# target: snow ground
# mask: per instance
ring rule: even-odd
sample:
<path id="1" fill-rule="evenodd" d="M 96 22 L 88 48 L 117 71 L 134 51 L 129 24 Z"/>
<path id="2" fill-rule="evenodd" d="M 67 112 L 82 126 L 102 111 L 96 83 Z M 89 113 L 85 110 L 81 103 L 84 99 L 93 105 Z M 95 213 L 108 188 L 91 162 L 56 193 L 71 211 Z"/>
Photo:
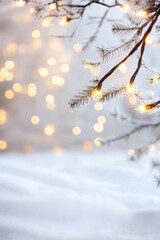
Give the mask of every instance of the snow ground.
<path id="1" fill-rule="evenodd" d="M 159 240 L 160 236 L 160 189 L 156 186 L 153 172 L 147 159 L 142 160 L 138 162 L 129 162 L 123 152 L 115 152 L 87 154 L 80 153 L 69 153 L 59 156 L 48 153 L 37 154 L 33 155 L 9 154 L 0 155 L 0 239 L 4 240 L 99 240 Z"/>

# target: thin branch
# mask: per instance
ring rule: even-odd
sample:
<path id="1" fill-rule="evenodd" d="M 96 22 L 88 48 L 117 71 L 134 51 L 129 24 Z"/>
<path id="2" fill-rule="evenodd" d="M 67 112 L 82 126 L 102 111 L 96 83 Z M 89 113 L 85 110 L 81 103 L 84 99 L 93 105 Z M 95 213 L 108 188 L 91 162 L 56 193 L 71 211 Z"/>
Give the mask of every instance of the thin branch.
<path id="1" fill-rule="evenodd" d="M 137 126 L 134 128 L 129 132 L 125 134 L 121 135 L 117 137 L 111 138 L 112 139 L 101 140 L 101 142 L 103 145 L 108 144 L 109 144 L 120 141 L 121 140 L 125 140 L 127 139 L 136 133 L 138 133 L 145 129 L 152 128 L 156 128 L 160 126 L 160 122 L 155 122 L 157 123 L 140 124 L 142 125 Z"/>
<path id="2" fill-rule="evenodd" d="M 144 43 L 147 37 L 150 33 L 152 30 L 152 29 L 156 22 L 160 14 L 160 9 L 154 14 L 153 19 L 150 25 L 145 33 L 141 39 L 129 53 L 125 58 L 124 58 L 108 72 L 100 79 L 99 83 L 99 87 L 101 87 L 103 83 L 109 76 L 113 74 L 118 67 L 123 63 L 127 61 L 137 50 L 141 45 L 143 43 L 142 53 L 140 54 L 142 54 L 141 59 L 142 57 L 144 52 L 145 43 L 144 45 Z M 133 83 L 135 79 L 135 77 L 137 74 L 139 70 L 139 65 L 141 65 L 142 58 L 139 63 L 138 64 L 138 69 L 137 67 L 136 71 L 132 77 L 130 81 L 132 82 L 130 83 Z M 133 77 L 133 81 L 132 79 Z"/>

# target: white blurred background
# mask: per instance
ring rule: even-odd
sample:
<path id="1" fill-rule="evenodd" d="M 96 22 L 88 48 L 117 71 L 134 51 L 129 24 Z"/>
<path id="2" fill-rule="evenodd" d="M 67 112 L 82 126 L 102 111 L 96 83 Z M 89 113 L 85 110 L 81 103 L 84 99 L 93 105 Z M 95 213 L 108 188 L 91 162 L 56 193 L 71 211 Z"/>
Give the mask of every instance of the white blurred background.
<path id="1" fill-rule="evenodd" d="M 8 151 L 35 152 L 44 150 L 48 150 L 59 153 L 69 149 L 80 149 L 86 151 L 90 151 L 97 147 L 97 143 L 96 139 L 100 137 L 105 138 L 121 133 L 128 130 L 129 126 L 124 126 L 119 123 L 110 116 L 110 111 L 117 106 L 122 105 L 120 109 L 124 109 L 132 113 L 135 108 L 136 100 L 133 96 L 127 100 L 120 100 L 103 105 L 100 103 L 95 102 L 90 105 L 85 107 L 81 107 L 78 111 L 72 112 L 69 107 L 68 102 L 78 91 L 89 85 L 89 81 L 101 76 L 112 67 L 115 60 L 111 61 L 105 65 L 103 70 L 99 67 L 95 69 L 85 69 L 82 65 L 82 60 L 86 59 L 93 60 L 100 59 L 96 50 L 96 46 L 112 46 L 118 43 L 118 38 L 112 36 L 111 27 L 110 23 L 101 28 L 95 41 L 89 45 L 85 52 L 81 50 L 89 38 L 95 31 L 97 22 L 92 20 L 75 21 L 67 24 L 63 24 L 62 19 L 54 19 L 50 18 L 42 19 L 38 19 L 30 13 L 32 5 L 18 7 L 15 1 L 4 0 L 0 4 L 0 49 L 1 53 L 0 64 L 0 151 Z M 111 77 L 111 82 L 118 82 L 127 81 L 131 73 L 133 60 L 131 60 Z M 154 53 L 154 44 L 151 45 L 149 52 L 150 56 L 149 63 L 157 62 Z M 78 24 L 77 34 L 72 38 L 54 38 L 55 35 L 62 36 L 60 35 L 68 36 L 73 32 Z M 95 16 L 95 8 L 90 8 L 86 14 L 86 18 Z M 117 18 L 123 17 L 124 13 L 118 10 Z M 144 74 L 141 72 L 140 77 L 144 80 Z M 112 18 L 113 10 L 107 18 Z"/>

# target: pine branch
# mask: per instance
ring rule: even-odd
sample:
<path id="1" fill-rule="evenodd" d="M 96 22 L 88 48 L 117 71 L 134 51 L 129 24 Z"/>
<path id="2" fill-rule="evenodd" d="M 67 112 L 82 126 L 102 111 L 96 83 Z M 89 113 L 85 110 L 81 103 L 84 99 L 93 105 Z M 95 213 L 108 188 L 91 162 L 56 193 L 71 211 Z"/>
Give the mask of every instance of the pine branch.
<path id="1" fill-rule="evenodd" d="M 160 126 L 160 122 L 155 122 L 157 123 L 140 124 L 140 125 L 135 127 L 134 129 L 127 133 L 119 136 L 118 137 L 114 137 L 109 139 L 103 140 L 101 140 L 101 142 L 104 146 L 105 144 L 107 145 L 113 143 L 118 142 L 122 140 L 127 140 L 129 138 L 134 134 L 138 133 L 145 129 L 151 128 L 155 128 L 154 129 Z"/>
<path id="2" fill-rule="evenodd" d="M 87 89 L 83 90 L 77 95 L 72 99 L 70 100 L 69 104 L 71 109 L 75 109 L 80 107 L 81 105 L 85 105 L 89 103 L 91 100 L 93 91 L 98 87 L 96 86 L 91 86 L 87 87 Z"/>
<path id="3" fill-rule="evenodd" d="M 151 141 L 145 146 L 138 148 L 134 150 L 134 154 L 130 156 L 130 160 L 136 160 L 143 156 L 143 155 L 149 151 L 150 147 L 156 145 L 160 140 L 160 136 L 156 137 L 153 141 Z"/>
<path id="4" fill-rule="evenodd" d="M 101 98 L 100 99 L 101 102 L 106 102 L 107 100 L 107 102 L 112 100 L 113 99 L 118 98 L 116 97 L 120 96 L 118 97 L 123 96 L 126 94 L 126 87 L 122 86 L 124 87 L 117 88 L 113 88 L 108 91 L 109 92 L 103 93 L 103 94 Z"/>
<path id="5" fill-rule="evenodd" d="M 156 84 L 160 83 L 160 73 L 151 73 L 153 74 L 147 77 L 148 83 L 152 85 L 156 85 Z"/>
<path id="6" fill-rule="evenodd" d="M 46 5 L 45 5 L 40 1 L 41 2 L 35 1 L 33 1 L 33 5 L 34 4 L 32 8 L 32 12 L 36 17 L 41 18 L 45 17 L 48 13 L 47 12 Z"/>
<path id="7" fill-rule="evenodd" d="M 132 45 L 135 41 L 134 39 L 133 39 L 129 41 L 124 43 L 121 45 L 117 47 L 106 48 L 100 47 L 102 48 L 98 47 L 97 49 L 99 53 L 101 58 L 102 58 L 102 61 L 108 60 L 107 61 L 110 59 L 119 57 L 122 51 L 127 51 Z"/>
<path id="8" fill-rule="evenodd" d="M 89 60 L 83 60 L 82 63 L 85 68 L 94 68 L 98 67 L 101 63 L 102 62 L 93 62 Z"/>
<path id="9" fill-rule="evenodd" d="M 138 42 L 132 49 L 126 57 L 125 57 L 116 65 L 108 72 L 99 80 L 99 85 L 102 85 L 105 80 L 111 75 L 115 72 L 120 65 L 128 60 L 138 49 L 141 45 L 141 49 L 140 58 L 138 62 L 138 65 L 135 71 L 130 80 L 130 82 L 132 85 L 141 67 L 142 63 L 142 59 L 145 48 L 146 43 L 145 41 L 148 35 L 149 35 L 158 19 L 158 18 L 160 14 L 160 7 L 156 13 L 155 13 L 151 22 L 148 28 L 141 39 Z"/>
<path id="10" fill-rule="evenodd" d="M 132 33 L 138 30 L 139 28 L 137 25 L 136 27 L 128 24 L 129 25 L 123 25 L 118 23 L 114 23 L 116 24 L 113 24 L 112 28 L 112 32 L 117 35 L 122 35 L 122 37 L 125 33 L 125 35 L 128 34 Z"/>
<path id="11" fill-rule="evenodd" d="M 159 33 L 160 29 L 160 26 L 158 26 L 160 25 L 156 26 L 156 29 Z"/>

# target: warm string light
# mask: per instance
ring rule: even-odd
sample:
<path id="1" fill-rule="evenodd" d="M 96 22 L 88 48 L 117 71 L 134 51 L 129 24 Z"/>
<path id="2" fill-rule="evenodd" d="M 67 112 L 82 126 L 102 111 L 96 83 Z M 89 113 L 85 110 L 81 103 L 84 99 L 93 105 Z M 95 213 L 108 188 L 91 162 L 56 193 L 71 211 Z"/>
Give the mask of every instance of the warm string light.
<path id="1" fill-rule="evenodd" d="M 55 11 L 56 10 L 58 10 L 58 7 L 62 5 L 62 2 L 58 1 L 55 3 L 54 2 L 49 4 L 48 9 L 51 13 Z"/>
<path id="2" fill-rule="evenodd" d="M 25 0 L 16 0 L 16 5 L 17 7 L 21 7 L 25 6 L 26 2 Z"/>
<path id="3" fill-rule="evenodd" d="M 141 105 L 137 107 L 136 110 L 141 113 L 143 113 L 147 110 L 146 109 L 145 105 Z"/>
<path id="4" fill-rule="evenodd" d="M 135 95 L 137 93 L 137 89 L 133 86 L 133 84 L 128 83 L 126 86 L 126 91 L 128 95 Z"/>
<path id="5" fill-rule="evenodd" d="M 158 108 L 160 103 L 150 103 L 152 104 L 141 105 L 136 108 L 136 110 L 142 113 L 149 110 L 155 109 L 157 107 Z"/>
<path id="6" fill-rule="evenodd" d="M 66 24 L 72 20 L 72 18 L 68 16 L 66 16 L 58 23 L 62 26 Z"/>
<path id="7" fill-rule="evenodd" d="M 97 88 L 95 88 L 92 92 L 92 99 L 96 101 L 97 100 L 99 100 L 103 95 L 103 93 L 101 89 Z"/>
<path id="8" fill-rule="evenodd" d="M 153 74 L 149 79 L 149 83 L 152 84 L 158 84 L 160 81 L 160 76 L 157 74 Z"/>
<path id="9" fill-rule="evenodd" d="M 130 6 L 128 5 L 124 5 L 126 4 L 122 5 L 121 6 L 122 11 L 127 12 L 130 10 Z"/>
<path id="10" fill-rule="evenodd" d="M 148 36 L 147 37 L 145 40 L 146 43 L 150 45 L 153 43 L 153 39 L 150 35 Z"/>
<path id="11" fill-rule="evenodd" d="M 147 12 L 145 10 L 141 10 L 137 12 L 136 15 L 140 18 L 146 18 L 147 16 Z"/>
<path id="12" fill-rule="evenodd" d="M 133 84 L 128 83 L 126 86 L 126 91 L 128 95 L 132 95 L 129 98 L 129 102 L 131 105 L 135 105 L 137 104 L 137 100 L 136 96 L 133 95 L 137 95 L 137 90 L 133 85 Z M 136 109 L 138 112 L 143 113 L 146 111 L 151 110 L 155 108 L 158 108 L 160 104 L 159 103 L 158 101 L 157 103 L 153 103 L 149 104 L 139 105 Z M 150 78 L 149 80 L 151 84 L 156 84 L 158 83 L 160 78 L 159 75 L 155 74 L 153 74 Z"/>
<path id="13" fill-rule="evenodd" d="M 83 67 L 86 69 L 92 69 L 93 65 L 92 66 L 92 61 L 91 63 L 88 59 L 87 61 L 81 62 L 83 63 Z"/>
<path id="14" fill-rule="evenodd" d="M 148 17 L 148 15 L 147 11 L 146 11 L 143 9 L 140 10 L 136 12 L 136 16 L 139 18 L 144 18 Z M 132 10 L 129 5 L 126 4 L 122 4 L 121 7 L 122 11 L 126 13 L 130 11 L 131 10 Z"/>

